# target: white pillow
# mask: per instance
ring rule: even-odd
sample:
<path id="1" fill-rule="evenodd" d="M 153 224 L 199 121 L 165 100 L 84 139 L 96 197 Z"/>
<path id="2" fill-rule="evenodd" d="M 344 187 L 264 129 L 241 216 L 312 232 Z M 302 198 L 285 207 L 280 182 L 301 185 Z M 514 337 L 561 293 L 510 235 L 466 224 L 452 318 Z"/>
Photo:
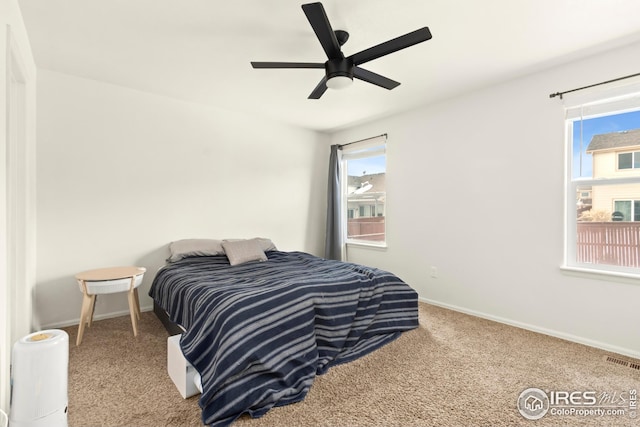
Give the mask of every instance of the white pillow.
<path id="1" fill-rule="evenodd" d="M 213 239 L 183 239 L 170 243 L 169 247 L 170 251 L 170 256 L 167 260 L 167 262 L 174 262 L 188 257 L 199 256 L 211 256 L 224 254 L 224 250 L 222 246 L 222 241 Z"/>
<path id="2" fill-rule="evenodd" d="M 261 242 L 257 239 L 247 239 L 249 240 L 225 241 L 222 242 L 222 246 L 228 258 L 231 265 L 233 266 L 252 261 L 265 261 L 268 259 L 261 246 Z"/>

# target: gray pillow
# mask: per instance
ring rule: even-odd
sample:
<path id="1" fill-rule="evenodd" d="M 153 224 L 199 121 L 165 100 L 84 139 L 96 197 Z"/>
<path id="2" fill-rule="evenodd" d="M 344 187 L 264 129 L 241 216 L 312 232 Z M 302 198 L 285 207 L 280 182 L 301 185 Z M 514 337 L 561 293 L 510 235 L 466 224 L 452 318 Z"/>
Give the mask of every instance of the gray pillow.
<path id="1" fill-rule="evenodd" d="M 233 266 L 253 261 L 265 261 L 268 259 L 262 248 L 261 242 L 257 239 L 249 239 L 247 240 L 237 240 L 233 241 L 229 240 L 222 242 L 222 246 L 228 258 L 231 265 Z"/>
<path id="2" fill-rule="evenodd" d="M 188 257 L 199 256 L 211 256 L 224 254 L 224 250 L 222 246 L 222 241 L 213 239 L 183 239 L 170 243 L 169 247 L 170 251 L 170 256 L 167 260 L 167 262 L 174 262 Z"/>
<path id="3" fill-rule="evenodd" d="M 262 238 L 258 237 L 251 240 L 256 240 L 258 241 L 261 248 L 264 252 L 273 251 L 277 250 L 276 246 L 274 244 L 270 239 L 266 238 Z M 247 239 L 225 239 L 221 242 L 232 242 L 245 240 Z"/>

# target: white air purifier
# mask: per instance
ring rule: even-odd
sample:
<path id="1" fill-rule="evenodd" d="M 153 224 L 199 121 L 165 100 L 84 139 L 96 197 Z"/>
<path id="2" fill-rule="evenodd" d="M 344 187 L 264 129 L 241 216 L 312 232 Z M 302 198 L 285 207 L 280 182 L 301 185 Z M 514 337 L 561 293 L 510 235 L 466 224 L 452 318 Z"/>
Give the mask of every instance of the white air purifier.
<path id="1" fill-rule="evenodd" d="M 11 363 L 11 397 L 9 419 L 9 427 L 67 427 L 68 383 L 68 366 L 69 338 L 67 332 L 60 330 L 53 329 L 32 333 L 22 338 L 14 344 Z"/>

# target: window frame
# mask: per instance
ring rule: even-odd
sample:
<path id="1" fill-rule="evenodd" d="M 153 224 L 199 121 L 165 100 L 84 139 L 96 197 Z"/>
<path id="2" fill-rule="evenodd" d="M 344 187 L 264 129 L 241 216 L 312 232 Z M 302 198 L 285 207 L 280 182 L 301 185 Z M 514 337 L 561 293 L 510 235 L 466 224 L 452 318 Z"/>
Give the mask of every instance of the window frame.
<path id="1" fill-rule="evenodd" d="M 340 160 L 341 164 L 341 191 L 342 217 L 343 230 L 342 231 L 345 246 L 355 246 L 373 248 L 387 248 L 387 206 L 388 208 L 386 185 L 384 190 L 385 198 L 383 211 L 384 223 L 384 240 L 380 241 L 373 241 L 348 238 L 348 221 L 349 217 L 348 196 L 348 161 L 353 160 L 374 157 L 385 156 L 385 182 L 387 173 L 387 156 L 386 149 L 387 139 L 386 134 L 376 137 L 351 143 L 343 146 Z M 353 209 L 354 212 L 363 209 L 365 205 Z M 372 206 L 367 205 L 370 211 Z M 376 209 L 376 218 L 378 213 Z"/>
<path id="2" fill-rule="evenodd" d="M 594 187 L 612 185 L 635 184 L 640 183 L 640 177 L 624 175 L 617 177 L 598 178 L 590 177 L 573 177 L 574 161 L 573 132 L 573 125 L 575 121 L 618 114 L 633 111 L 640 111 L 640 81 L 626 86 L 620 86 L 598 91 L 575 97 L 564 101 L 565 107 L 565 210 L 564 219 L 564 254 L 561 269 L 566 270 L 599 275 L 616 276 L 636 279 L 640 279 L 640 267 L 625 267 L 607 264 L 591 263 L 578 263 L 577 258 L 577 247 L 578 239 L 577 232 L 578 216 L 576 212 L 576 195 L 579 188 L 586 186 L 591 188 L 592 196 Z M 632 157 L 632 169 L 618 169 L 618 155 L 616 155 L 615 170 L 625 171 L 633 170 L 633 161 L 635 153 Z M 575 115 L 577 109 L 581 109 L 580 116 Z M 584 106 L 589 113 L 583 115 Z"/>

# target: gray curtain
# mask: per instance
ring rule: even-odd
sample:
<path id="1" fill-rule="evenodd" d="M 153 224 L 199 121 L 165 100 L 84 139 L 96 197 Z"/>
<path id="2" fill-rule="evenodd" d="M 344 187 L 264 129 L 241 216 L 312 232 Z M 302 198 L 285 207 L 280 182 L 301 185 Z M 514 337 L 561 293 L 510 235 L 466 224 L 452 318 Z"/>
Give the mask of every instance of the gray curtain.
<path id="1" fill-rule="evenodd" d="M 340 155 L 341 145 L 332 145 L 329 164 L 329 168 L 327 198 L 327 217 L 326 230 L 325 253 L 325 258 L 337 260 L 342 260 L 343 245 L 341 220 L 342 216 L 341 197 L 341 187 L 340 178 L 341 174 L 340 167 Z"/>

